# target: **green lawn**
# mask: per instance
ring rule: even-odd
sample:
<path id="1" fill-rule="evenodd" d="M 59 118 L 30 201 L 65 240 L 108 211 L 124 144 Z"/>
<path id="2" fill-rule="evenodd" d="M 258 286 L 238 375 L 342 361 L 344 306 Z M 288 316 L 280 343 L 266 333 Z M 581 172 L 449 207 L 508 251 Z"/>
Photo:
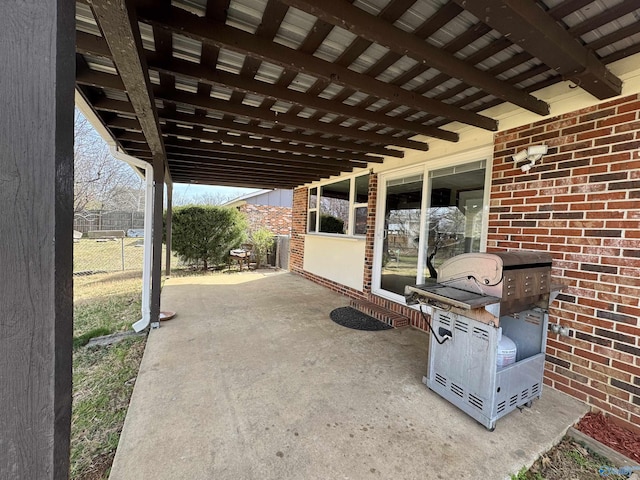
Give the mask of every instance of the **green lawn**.
<path id="1" fill-rule="evenodd" d="M 73 272 L 101 272 L 138 271 L 142 269 L 144 252 L 142 238 L 129 238 L 101 241 L 93 239 L 84 238 L 74 243 Z M 172 265 L 179 266 L 183 263 L 173 254 Z M 165 264 L 165 248 L 163 244 L 162 264 Z"/>
<path id="2" fill-rule="evenodd" d="M 144 349 L 146 337 L 135 337 L 110 346 L 90 348 L 82 346 L 89 338 L 119 331 L 130 330 L 131 324 L 140 318 L 141 292 L 142 284 L 140 271 L 74 277 L 74 346 L 73 359 L 73 399 L 71 453 L 71 480 L 106 479 L 115 452 Z"/>

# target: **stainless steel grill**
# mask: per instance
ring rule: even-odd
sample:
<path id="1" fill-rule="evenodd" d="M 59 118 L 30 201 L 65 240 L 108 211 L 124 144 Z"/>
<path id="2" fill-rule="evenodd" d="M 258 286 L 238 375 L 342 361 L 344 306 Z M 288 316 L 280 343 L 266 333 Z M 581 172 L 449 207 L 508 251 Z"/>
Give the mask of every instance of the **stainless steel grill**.
<path id="1" fill-rule="evenodd" d="M 461 254 L 443 263 L 437 270 L 437 279 L 425 284 L 405 287 L 406 302 L 410 305 L 428 305 L 433 309 L 430 327 L 433 337 L 438 341 L 430 341 L 428 374 L 423 380 L 428 387 L 460 408 L 492 431 L 498 418 L 523 405 L 531 406 L 532 400 L 541 396 L 549 304 L 562 287 L 551 283 L 551 256 L 545 253 L 518 251 L 513 252 Z M 518 347 L 514 364 L 498 367 L 499 345 L 504 334 Z"/>

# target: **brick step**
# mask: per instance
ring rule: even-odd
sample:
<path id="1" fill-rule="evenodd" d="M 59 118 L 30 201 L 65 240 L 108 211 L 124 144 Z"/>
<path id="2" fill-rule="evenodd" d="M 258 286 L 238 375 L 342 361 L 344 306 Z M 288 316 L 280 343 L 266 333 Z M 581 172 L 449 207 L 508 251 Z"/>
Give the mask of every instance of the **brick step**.
<path id="1" fill-rule="evenodd" d="M 365 300 L 358 300 L 352 299 L 350 302 L 350 306 L 355 309 L 395 328 L 407 326 L 409 325 L 409 318 L 399 313 L 390 310 Z"/>

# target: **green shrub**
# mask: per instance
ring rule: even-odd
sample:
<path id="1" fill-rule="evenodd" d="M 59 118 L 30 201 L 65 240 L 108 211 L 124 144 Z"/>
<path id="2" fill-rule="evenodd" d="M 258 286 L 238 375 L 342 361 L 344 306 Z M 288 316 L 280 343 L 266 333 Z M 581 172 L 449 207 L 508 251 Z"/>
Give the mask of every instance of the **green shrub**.
<path id="1" fill-rule="evenodd" d="M 172 249 L 180 256 L 183 261 L 192 262 L 201 262 L 205 271 L 211 265 L 222 263 L 227 259 L 230 250 L 239 246 L 246 238 L 247 221 L 243 214 L 232 208 L 213 206 L 187 206 L 174 209 L 172 219 Z"/>
<path id="2" fill-rule="evenodd" d="M 269 250 L 273 244 L 273 240 L 274 236 L 271 231 L 264 227 L 262 227 L 257 230 L 251 233 L 250 237 L 253 245 L 253 250 L 255 255 L 256 263 L 256 268 L 260 267 L 262 258 L 266 256 Z"/>

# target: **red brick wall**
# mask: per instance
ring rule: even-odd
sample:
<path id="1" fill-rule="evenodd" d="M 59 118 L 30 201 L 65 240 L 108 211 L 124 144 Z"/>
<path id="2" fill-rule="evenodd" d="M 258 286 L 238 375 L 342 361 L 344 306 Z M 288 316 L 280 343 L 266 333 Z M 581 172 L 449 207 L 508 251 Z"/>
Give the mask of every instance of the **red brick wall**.
<path id="1" fill-rule="evenodd" d="M 553 271 L 555 279 L 568 286 L 553 305 L 550 322 L 571 327 L 571 337 L 562 337 L 549 332 L 545 383 L 578 398 L 626 423 L 640 425 L 640 201 L 640 99 L 635 95 L 496 134 L 489 223 L 488 250 L 517 249 L 549 251 L 554 258 Z M 514 167 L 510 156 L 530 145 L 548 144 L 550 152 L 528 173 Z"/>
<path id="2" fill-rule="evenodd" d="M 274 235 L 290 235 L 291 231 L 292 213 L 292 209 L 287 207 L 279 207 L 262 205 L 244 204 L 238 209 L 246 215 L 249 225 L 250 231 L 254 231 L 264 227 L 271 231 Z"/>
<path id="3" fill-rule="evenodd" d="M 303 273 L 304 247 L 304 243 L 306 231 L 307 217 L 308 190 L 305 186 L 294 190 L 293 195 L 292 227 L 291 232 L 289 268 L 291 272 L 299 273 Z"/>
<path id="4" fill-rule="evenodd" d="M 307 212 L 307 201 L 308 189 L 302 188 L 294 190 L 293 203 L 293 220 L 291 246 L 290 270 L 306 278 L 353 299 L 367 300 L 384 308 L 408 317 L 411 325 L 424 330 L 428 328 L 420 312 L 406 306 L 375 295 L 371 293 L 375 232 L 375 226 L 378 184 L 377 174 L 370 174 L 369 179 L 367 223 L 363 288 L 362 292 L 348 287 L 303 270 L 304 250 L 304 236 L 306 232 Z"/>

